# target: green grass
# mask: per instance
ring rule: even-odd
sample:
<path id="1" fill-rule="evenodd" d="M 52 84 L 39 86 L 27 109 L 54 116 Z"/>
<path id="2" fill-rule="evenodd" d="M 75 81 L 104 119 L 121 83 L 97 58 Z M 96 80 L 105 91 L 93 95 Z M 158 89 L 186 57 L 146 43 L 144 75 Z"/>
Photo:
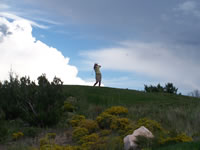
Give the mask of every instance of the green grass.
<path id="1" fill-rule="evenodd" d="M 181 143 L 173 145 L 166 146 L 161 148 L 155 149 L 152 150 L 200 150 L 200 142 L 192 142 L 190 143 Z"/>
<path id="2" fill-rule="evenodd" d="M 85 100 L 89 103 L 93 104 L 97 104 L 105 106 L 120 105 L 126 105 L 127 107 L 135 104 L 152 103 L 168 105 L 175 104 L 183 104 L 187 105 L 189 103 L 194 103 L 198 102 L 199 99 L 186 96 L 183 96 L 165 93 L 146 93 L 142 91 L 138 91 L 125 89 L 119 89 L 103 87 L 100 88 L 98 87 L 83 86 L 65 85 L 64 87 L 64 91 L 69 95 L 71 95 L 80 98 L 81 100 Z"/>
<path id="3" fill-rule="evenodd" d="M 200 99 L 186 96 L 164 93 L 146 93 L 142 91 L 138 91 L 125 89 L 121 89 L 102 87 L 100 88 L 98 87 L 82 86 L 68 85 L 64 85 L 64 92 L 69 96 L 73 96 L 77 98 L 79 106 L 78 113 L 82 114 L 91 119 L 95 119 L 97 115 L 107 108 L 111 106 L 121 105 L 127 107 L 129 111 L 129 118 L 136 121 L 140 118 L 146 117 L 157 121 L 162 124 L 165 128 L 179 132 L 184 132 L 190 136 L 197 135 L 199 136 L 193 138 L 199 138 L 200 132 L 199 123 L 200 125 Z"/>
<path id="4" fill-rule="evenodd" d="M 200 127 L 199 129 L 200 121 L 200 99 L 186 96 L 172 94 L 162 93 L 146 93 L 142 91 L 138 91 L 125 89 L 120 89 L 104 87 L 99 88 L 99 87 L 82 86 L 70 85 L 64 85 L 64 93 L 67 97 L 72 96 L 78 99 L 77 105 L 78 107 L 76 113 L 83 115 L 90 119 L 96 119 L 97 116 L 107 108 L 113 106 L 118 106 L 118 105 L 127 107 L 129 111 L 128 116 L 135 123 L 138 119 L 146 117 L 150 119 L 158 121 L 163 127 L 170 131 L 178 132 L 179 133 L 183 132 L 190 136 L 195 140 L 200 140 Z M 166 146 L 155 150 L 196 150 L 200 149 L 200 142 L 195 142 L 191 143 L 186 143 Z M 19 119 L 17 122 L 8 122 L 9 131 L 8 132 L 10 135 L 14 132 L 23 129 L 25 129 L 21 131 L 26 132 L 25 128 L 21 128 L 22 124 Z M 18 146 L 12 145 L 8 148 L 15 150 L 22 149 L 27 149 L 26 144 L 19 144 Z M 38 131 L 34 128 L 30 128 L 27 132 L 28 132 L 30 137 L 35 135 Z M 9 137 L 7 141 L 13 141 Z M 65 130 L 64 128 L 59 130 Z"/>
<path id="5" fill-rule="evenodd" d="M 150 119 L 158 121 L 165 128 L 170 131 L 174 131 L 176 133 L 185 133 L 190 136 L 195 140 L 200 140 L 200 127 L 199 129 L 200 121 L 200 99 L 192 97 L 187 96 L 164 93 L 146 93 L 142 91 L 138 91 L 125 89 L 119 89 L 103 87 L 99 88 L 100 87 L 76 86 L 65 86 L 64 90 L 69 96 L 73 96 L 79 99 L 79 108 L 78 113 L 82 114 L 91 119 L 95 119 L 97 115 L 107 108 L 111 106 L 121 105 L 127 107 L 129 111 L 129 118 L 132 120 L 137 121 L 138 119 L 146 117 Z M 200 143 L 196 142 L 197 143 L 188 143 L 178 144 L 162 148 L 157 150 L 196 150 L 200 149 Z"/>

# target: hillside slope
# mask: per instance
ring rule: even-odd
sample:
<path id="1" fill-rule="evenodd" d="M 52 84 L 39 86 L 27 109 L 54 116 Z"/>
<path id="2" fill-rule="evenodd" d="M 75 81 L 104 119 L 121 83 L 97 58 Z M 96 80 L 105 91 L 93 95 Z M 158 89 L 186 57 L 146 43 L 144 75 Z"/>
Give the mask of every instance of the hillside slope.
<path id="1" fill-rule="evenodd" d="M 193 141 L 190 143 L 179 143 L 176 145 L 167 145 L 170 147 L 162 147 L 166 150 L 171 149 L 178 149 L 185 147 L 186 150 L 192 146 L 195 148 L 200 146 L 200 130 L 199 126 L 200 122 L 200 99 L 186 96 L 163 93 L 146 93 L 142 91 L 137 91 L 133 90 L 102 87 L 81 86 L 75 85 L 63 85 L 63 94 L 65 98 L 60 101 L 56 99 L 55 102 L 59 101 L 59 105 L 55 105 L 51 108 L 62 112 L 58 123 L 48 128 L 37 126 L 31 126 L 19 118 L 15 120 L 5 120 L 4 124 L 4 128 L 7 128 L 7 134 L 2 142 L 2 145 L 0 141 L 0 149 L 7 150 L 7 146 L 9 150 L 25 150 L 31 146 L 36 147 L 37 149 L 41 148 L 41 140 L 45 140 L 47 133 L 55 132 L 50 136 L 54 136 L 56 145 L 50 145 L 53 146 L 58 146 L 75 145 L 81 146 L 78 140 L 73 140 L 74 136 L 76 136 L 76 130 L 85 127 L 90 129 L 93 124 L 95 127 L 87 138 L 90 136 L 98 138 L 94 142 L 102 142 L 106 145 L 106 150 L 117 150 L 116 147 L 121 150 L 119 147 L 123 147 L 122 141 L 125 135 L 125 131 L 131 129 L 131 134 L 138 125 L 141 120 L 145 124 L 150 127 L 162 126 L 167 132 L 168 130 L 167 137 L 175 137 L 179 135 L 185 135 L 192 137 Z M 119 125 L 115 124 L 116 129 L 100 127 L 99 123 L 97 118 L 102 115 L 105 110 L 111 109 L 114 106 L 123 106 L 123 109 L 127 109 L 126 116 L 110 116 L 111 122 L 116 119 L 127 122 L 121 126 L 124 130 L 117 130 Z M 13 139 L 13 133 L 19 133 L 19 131 L 24 133 L 24 136 L 17 139 Z M 73 118 L 79 116 L 75 123 L 78 121 L 80 126 L 73 126 L 70 122 Z M 80 115 L 85 118 L 85 122 L 83 121 L 81 126 Z M 109 124 L 109 118 L 105 119 L 105 125 Z M 48 95 L 47 102 L 49 103 L 50 98 Z M 47 142 L 44 146 L 49 146 Z M 73 101 L 69 101 L 70 97 Z M 74 150 L 79 150 L 74 147 Z M 47 116 L 50 118 L 53 116 Z M 180 139 L 185 137 L 179 137 Z M 108 139 L 110 140 L 105 140 L 104 138 Z M 112 148 L 108 147 L 111 145 Z M 104 137 L 105 132 L 106 136 Z"/>
<path id="2" fill-rule="evenodd" d="M 200 115 L 200 99 L 192 97 L 165 93 L 146 93 L 142 91 L 138 91 L 125 89 L 120 89 L 103 87 L 76 86 L 74 85 L 64 85 L 64 91 L 68 96 L 72 96 L 78 99 L 79 106 L 78 113 L 82 114 L 92 119 L 96 118 L 97 115 L 107 108 L 112 106 L 116 106 L 120 105 L 128 108 L 129 112 L 129 118 L 133 120 L 137 120 L 144 117 L 152 119 L 157 121 L 161 123 L 164 127 L 179 131 L 184 132 L 190 135 L 194 134 L 198 131 L 199 133 Z"/>
<path id="3" fill-rule="evenodd" d="M 171 104 L 175 104 L 195 102 L 200 99 L 192 97 L 185 96 L 172 94 L 164 93 L 146 93 L 142 91 L 131 90 L 127 89 L 120 89 L 116 88 L 100 87 L 83 86 L 71 85 L 64 85 L 64 92 L 68 94 L 68 95 L 72 95 L 76 97 L 78 97 L 82 99 L 87 99 L 88 103 L 93 103 L 105 105 L 108 104 L 112 105 L 114 104 L 133 105 L 139 103 L 154 103 Z"/>

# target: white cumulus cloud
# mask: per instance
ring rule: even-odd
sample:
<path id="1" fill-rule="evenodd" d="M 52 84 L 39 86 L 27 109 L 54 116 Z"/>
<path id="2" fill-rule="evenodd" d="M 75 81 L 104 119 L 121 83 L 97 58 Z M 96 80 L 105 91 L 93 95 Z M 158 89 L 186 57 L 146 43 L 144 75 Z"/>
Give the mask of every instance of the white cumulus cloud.
<path id="1" fill-rule="evenodd" d="M 89 84 L 77 76 L 79 70 L 75 66 L 69 65 L 69 58 L 63 56 L 61 52 L 55 48 L 49 46 L 33 37 L 32 34 L 32 29 L 31 22 L 24 19 L 18 18 L 16 20 L 12 21 L 7 20 L 5 17 L 0 17 L 0 81 L 4 80 L 8 78 L 8 73 L 12 66 L 13 71 L 17 73 L 20 76 L 30 76 L 31 80 L 37 80 L 37 77 L 44 73 L 51 81 L 55 76 L 61 78 L 62 81 L 64 81 L 64 84 L 75 84 L 84 85 Z"/>

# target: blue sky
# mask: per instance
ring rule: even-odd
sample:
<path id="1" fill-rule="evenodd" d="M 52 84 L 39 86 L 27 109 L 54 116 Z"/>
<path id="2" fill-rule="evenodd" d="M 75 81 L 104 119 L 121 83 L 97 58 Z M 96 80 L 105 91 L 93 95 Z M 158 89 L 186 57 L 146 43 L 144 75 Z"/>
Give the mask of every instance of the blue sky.
<path id="1" fill-rule="evenodd" d="M 29 75 L 34 81 L 40 74 L 45 73 L 50 78 L 56 75 L 62 79 L 66 84 L 71 84 L 92 85 L 95 81 L 94 72 L 92 69 L 94 63 L 96 62 L 102 65 L 103 82 L 104 86 L 120 88 L 126 88 L 140 90 L 144 90 L 144 84 L 151 85 L 156 85 L 160 82 L 164 87 L 165 83 L 171 82 L 184 94 L 200 88 L 200 72 L 199 68 L 200 64 L 200 40 L 200 2 L 197 0 L 169 0 L 165 1 L 157 0 L 100 0 L 55 0 L 20 0 L 16 1 L 12 0 L 1 0 L 0 5 L 0 48 L 1 52 L 0 61 L 1 72 L 0 80 L 5 80 L 11 67 L 18 75 Z"/>

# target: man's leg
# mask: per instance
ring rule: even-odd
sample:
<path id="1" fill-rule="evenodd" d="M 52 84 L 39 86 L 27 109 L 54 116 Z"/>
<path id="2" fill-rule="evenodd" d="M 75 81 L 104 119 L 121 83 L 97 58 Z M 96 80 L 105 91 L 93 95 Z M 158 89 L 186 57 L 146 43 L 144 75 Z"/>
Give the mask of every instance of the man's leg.
<path id="1" fill-rule="evenodd" d="M 97 82 L 92 86 L 97 86 L 95 85 L 99 82 L 95 81 Z"/>

